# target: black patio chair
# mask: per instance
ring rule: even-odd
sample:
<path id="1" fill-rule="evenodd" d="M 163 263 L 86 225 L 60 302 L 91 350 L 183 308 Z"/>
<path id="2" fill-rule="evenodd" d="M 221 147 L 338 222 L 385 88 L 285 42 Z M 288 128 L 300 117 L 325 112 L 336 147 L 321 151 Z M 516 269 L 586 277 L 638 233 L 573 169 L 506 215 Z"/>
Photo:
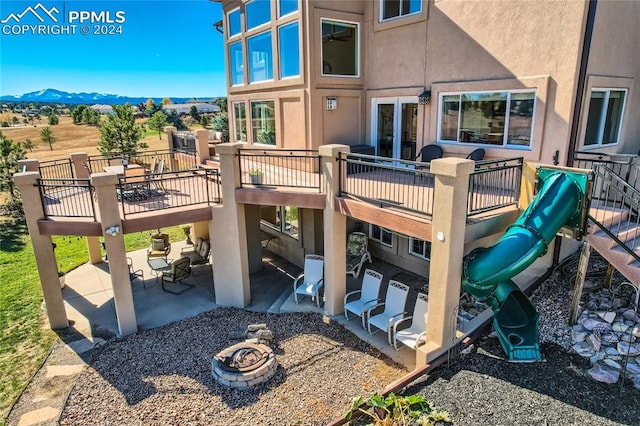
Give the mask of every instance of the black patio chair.
<path id="1" fill-rule="evenodd" d="M 484 158 L 485 154 L 485 150 L 482 148 L 478 148 L 469 153 L 466 157 L 466 159 L 470 159 L 474 161 L 480 161 Z"/>
<path id="2" fill-rule="evenodd" d="M 161 284 L 163 291 L 178 295 L 194 287 L 195 285 L 190 283 L 186 283 L 183 281 L 191 276 L 191 266 L 189 257 L 181 257 L 170 264 L 171 269 L 162 273 L 161 278 Z M 166 288 L 164 284 L 180 284 L 186 287 L 178 291 L 174 291 Z"/>

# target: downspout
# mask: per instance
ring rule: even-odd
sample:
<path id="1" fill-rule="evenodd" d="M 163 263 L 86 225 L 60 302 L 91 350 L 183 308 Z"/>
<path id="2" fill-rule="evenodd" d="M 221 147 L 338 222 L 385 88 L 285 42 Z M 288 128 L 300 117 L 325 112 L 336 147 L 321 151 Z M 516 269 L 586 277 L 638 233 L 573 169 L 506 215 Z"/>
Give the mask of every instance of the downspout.
<path id="1" fill-rule="evenodd" d="M 580 119 L 580 114 L 584 96 L 584 92 L 586 81 L 586 76 L 591 43 L 596 15 L 597 4 L 597 0 L 590 0 L 589 5 L 582 50 L 576 93 L 576 95 L 570 132 L 569 149 L 568 151 L 567 166 L 573 166 L 573 159 L 577 144 L 578 130 Z"/>

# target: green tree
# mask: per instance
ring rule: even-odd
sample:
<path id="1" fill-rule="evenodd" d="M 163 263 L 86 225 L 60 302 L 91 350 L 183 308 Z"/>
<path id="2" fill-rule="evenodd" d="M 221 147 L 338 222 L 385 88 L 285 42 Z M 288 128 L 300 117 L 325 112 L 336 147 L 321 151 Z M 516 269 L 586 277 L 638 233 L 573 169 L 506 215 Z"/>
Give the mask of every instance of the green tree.
<path id="1" fill-rule="evenodd" d="M 154 107 L 155 105 L 155 103 L 153 99 L 152 98 L 148 98 L 145 104 L 146 109 L 150 109 Z"/>
<path id="2" fill-rule="evenodd" d="M 59 122 L 58 116 L 54 113 L 53 112 L 48 115 L 48 124 L 51 125 L 57 125 Z"/>
<path id="3" fill-rule="evenodd" d="M 28 149 L 31 153 L 33 150 L 36 146 L 31 139 L 27 138 L 22 144 L 23 148 L 26 150 Z"/>
<path id="4" fill-rule="evenodd" d="M 114 114 L 107 115 L 100 127 L 100 131 L 101 139 L 98 145 L 99 151 L 103 154 L 135 154 L 138 149 L 147 148 L 147 144 L 139 142 L 143 135 L 143 128 L 135 123 L 135 117 L 133 109 L 129 103 L 125 105 L 113 105 Z"/>
<path id="5" fill-rule="evenodd" d="M 15 116 L 12 117 L 12 122 L 14 126 L 17 126 L 19 123 L 19 118 Z"/>
<path id="6" fill-rule="evenodd" d="M 227 112 L 228 105 L 227 102 L 227 98 L 225 97 L 220 97 L 222 98 L 218 98 L 215 100 L 215 104 L 220 108 L 220 112 L 225 113 Z"/>
<path id="7" fill-rule="evenodd" d="M 47 126 L 47 127 L 42 128 L 40 134 L 41 140 L 46 143 L 48 143 L 51 151 L 53 150 L 53 145 L 56 141 L 57 139 L 55 135 L 54 136 L 53 131 L 51 127 Z"/>
<path id="8" fill-rule="evenodd" d="M 194 105 L 192 105 L 190 109 L 190 115 L 195 121 L 199 121 L 200 119 L 200 115 L 196 106 Z"/>
<path id="9" fill-rule="evenodd" d="M 150 129 L 158 131 L 159 139 L 161 139 L 161 133 L 164 127 L 168 126 L 167 115 L 162 111 L 157 111 L 151 116 L 147 122 L 147 125 Z"/>
<path id="10" fill-rule="evenodd" d="M 210 121 L 208 117 L 204 115 L 201 115 L 200 122 L 201 126 L 204 128 L 206 128 L 210 123 Z"/>
<path id="11" fill-rule="evenodd" d="M 35 119 L 37 119 L 39 124 L 41 123 L 41 115 L 38 113 L 35 114 Z"/>
<path id="12" fill-rule="evenodd" d="M 169 98 L 163 98 L 162 103 L 162 105 L 168 105 L 173 103 L 171 99 Z"/>
<path id="13" fill-rule="evenodd" d="M 84 112 L 88 107 L 85 105 L 78 105 L 71 110 L 71 114 L 72 120 L 74 124 L 81 124 L 83 121 L 83 116 Z"/>
<path id="14" fill-rule="evenodd" d="M 11 140 L 7 138 L 0 133 L 0 190 L 6 191 L 10 194 L 12 199 L 15 199 L 17 195 L 15 189 L 13 181 L 13 174 L 18 172 L 18 160 L 25 158 L 25 151 L 21 144 L 15 143 Z"/>
<path id="15" fill-rule="evenodd" d="M 97 110 L 89 107 L 85 109 L 84 108 L 82 115 L 82 123 L 89 125 L 98 125 L 100 121 L 100 115 Z"/>

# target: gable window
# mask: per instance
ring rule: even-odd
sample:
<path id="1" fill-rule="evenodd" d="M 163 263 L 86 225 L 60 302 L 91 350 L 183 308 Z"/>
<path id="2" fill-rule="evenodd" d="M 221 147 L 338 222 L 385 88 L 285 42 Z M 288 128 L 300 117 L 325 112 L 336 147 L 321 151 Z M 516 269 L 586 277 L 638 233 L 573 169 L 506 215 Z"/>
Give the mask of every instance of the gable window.
<path id="1" fill-rule="evenodd" d="M 278 5 L 278 17 L 282 17 L 287 15 L 298 11 L 298 0 L 279 0 Z"/>
<path id="2" fill-rule="evenodd" d="M 256 28 L 271 21 L 271 2 L 263 0 L 253 0 L 245 4 L 246 31 Z"/>
<path id="3" fill-rule="evenodd" d="M 594 88 L 591 92 L 587 122 L 585 142 L 585 146 L 595 146 L 615 144 L 619 143 L 619 137 L 622 123 L 627 91 L 624 89 L 612 89 Z"/>
<path id="4" fill-rule="evenodd" d="M 262 223 L 277 231 L 297 240 L 299 239 L 299 211 L 297 207 L 289 206 L 263 206 L 261 209 L 261 219 Z"/>
<path id="5" fill-rule="evenodd" d="M 423 240 L 413 238 L 409 238 L 409 254 L 415 256 L 419 257 L 423 259 L 430 260 L 431 243 Z"/>
<path id="6" fill-rule="evenodd" d="M 242 47 L 242 43 L 238 41 L 229 45 L 230 76 L 232 86 L 243 85 L 244 83 L 244 65 Z"/>
<path id="7" fill-rule="evenodd" d="M 422 7 L 422 0 L 380 0 L 381 14 L 381 21 L 386 20 L 421 12 Z"/>
<path id="8" fill-rule="evenodd" d="M 252 132 L 253 143 L 258 143 L 271 145 L 275 145 L 276 139 L 275 124 L 274 101 L 255 101 L 251 103 L 251 110 Z"/>
<path id="9" fill-rule="evenodd" d="M 369 228 L 369 237 L 372 239 L 377 241 L 386 246 L 391 247 L 393 246 L 393 242 L 392 237 L 393 233 L 390 231 L 377 225 L 371 224 Z"/>
<path id="10" fill-rule="evenodd" d="M 241 34 L 241 24 L 240 9 L 236 9 L 228 14 L 228 37 L 230 38 Z"/>
<path id="11" fill-rule="evenodd" d="M 271 31 L 267 31 L 248 38 L 247 42 L 249 69 L 249 83 L 252 83 L 274 79 L 273 78 Z"/>
<path id="12" fill-rule="evenodd" d="M 235 142 L 247 142 L 246 114 L 246 107 L 244 102 L 234 102 L 233 105 L 234 132 Z"/>
<path id="13" fill-rule="evenodd" d="M 279 55 L 280 77 L 281 78 L 300 76 L 300 53 L 299 48 L 298 21 L 279 27 Z"/>
<path id="14" fill-rule="evenodd" d="M 329 76 L 359 76 L 359 28 L 358 24 L 321 19 L 322 35 L 322 75 Z"/>
<path id="15" fill-rule="evenodd" d="M 438 140 L 444 142 L 452 142 L 498 146 L 527 148 L 531 146 L 536 93 L 531 91 L 498 91 L 496 92 L 479 92 L 449 93 L 441 94 L 439 100 Z"/>

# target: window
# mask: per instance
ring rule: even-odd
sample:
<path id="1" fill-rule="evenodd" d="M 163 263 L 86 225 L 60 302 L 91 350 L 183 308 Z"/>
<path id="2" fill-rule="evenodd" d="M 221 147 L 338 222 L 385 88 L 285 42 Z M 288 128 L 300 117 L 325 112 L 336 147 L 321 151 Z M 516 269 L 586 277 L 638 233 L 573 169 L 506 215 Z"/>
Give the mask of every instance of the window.
<path id="1" fill-rule="evenodd" d="M 247 42 L 249 69 L 249 83 L 252 83 L 274 79 L 273 78 L 272 53 L 271 32 L 267 31 L 248 38 Z"/>
<path id="2" fill-rule="evenodd" d="M 585 146 L 593 146 L 615 144 L 619 142 L 619 138 L 627 92 L 625 89 L 601 89 L 593 88 L 591 94 L 587 122 L 585 142 Z"/>
<path id="3" fill-rule="evenodd" d="M 431 243 L 420 239 L 409 238 L 409 254 L 428 260 L 430 260 Z"/>
<path id="4" fill-rule="evenodd" d="M 359 55 L 358 24 L 333 21 L 322 19 L 322 74 L 333 76 L 359 76 Z"/>
<path id="5" fill-rule="evenodd" d="M 500 92 L 476 92 L 441 94 L 439 104 L 438 141 L 513 147 L 531 147 L 536 93 L 529 91 L 502 91 Z"/>
<path id="6" fill-rule="evenodd" d="M 282 17 L 291 13 L 298 11 L 298 0 L 279 0 L 278 5 L 278 17 Z"/>
<path id="7" fill-rule="evenodd" d="M 233 104 L 234 124 L 235 132 L 234 134 L 236 142 L 247 142 L 246 114 L 246 107 L 244 102 L 237 102 Z"/>
<path id="8" fill-rule="evenodd" d="M 299 239 L 299 211 L 297 207 L 285 206 L 263 206 L 261 209 L 261 217 L 262 223 L 276 230 L 297 240 Z"/>
<path id="9" fill-rule="evenodd" d="M 244 85 L 244 72 L 243 61 L 242 46 L 241 42 L 237 42 L 229 45 L 230 76 L 232 86 L 240 85 Z"/>
<path id="10" fill-rule="evenodd" d="M 381 0 L 380 3 L 381 7 L 380 20 L 382 21 L 398 17 L 421 12 L 422 0 Z"/>
<path id="11" fill-rule="evenodd" d="M 279 56 L 280 78 L 292 77 L 300 75 L 300 56 L 299 47 L 298 22 L 279 27 Z"/>
<path id="12" fill-rule="evenodd" d="M 369 230 L 369 237 L 374 240 L 378 241 L 384 245 L 391 247 L 393 246 L 393 242 L 392 237 L 393 233 L 377 225 L 370 225 Z"/>
<path id="13" fill-rule="evenodd" d="M 230 38 L 235 36 L 241 34 L 241 24 L 240 9 L 236 9 L 228 14 L 228 37 Z"/>
<path id="14" fill-rule="evenodd" d="M 274 101 L 256 101 L 251 103 L 252 135 L 253 143 L 259 143 L 271 145 L 276 145 Z"/>
<path id="15" fill-rule="evenodd" d="M 266 0 L 254 0 L 249 2 L 245 6 L 246 30 L 248 31 L 254 28 L 258 27 L 271 21 L 271 2 Z"/>

